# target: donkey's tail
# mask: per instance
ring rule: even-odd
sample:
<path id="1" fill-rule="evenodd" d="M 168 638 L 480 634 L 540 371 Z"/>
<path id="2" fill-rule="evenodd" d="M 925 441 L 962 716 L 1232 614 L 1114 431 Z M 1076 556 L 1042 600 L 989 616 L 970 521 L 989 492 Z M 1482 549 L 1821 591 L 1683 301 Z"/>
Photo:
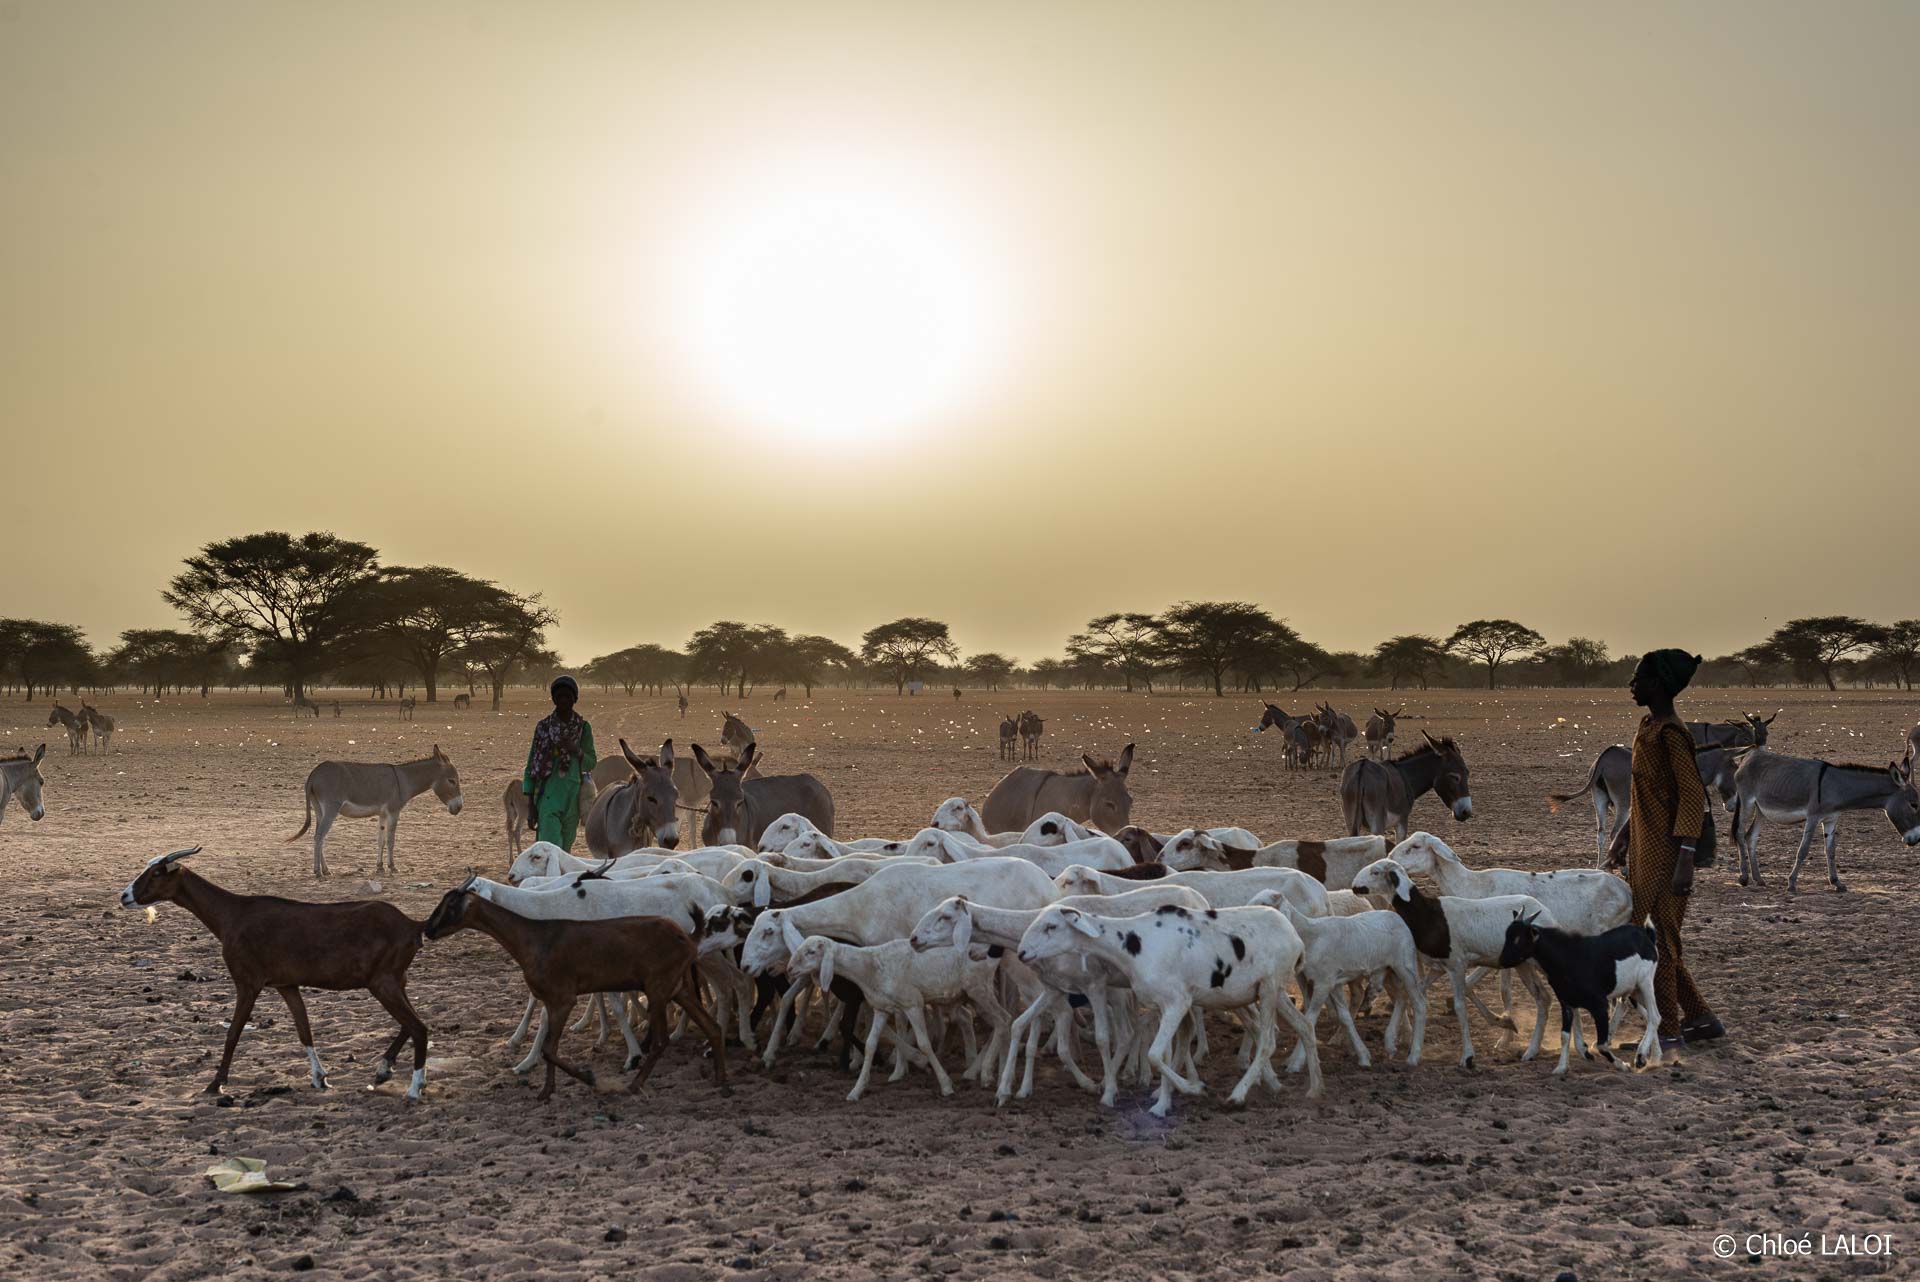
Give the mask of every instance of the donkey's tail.
<path id="1" fill-rule="evenodd" d="M 301 829 L 287 838 L 283 844 L 289 844 L 298 840 L 308 832 L 312 824 L 313 814 L 312 792 L 310 785 L 303 789 L 306 808 L 305 821 Z"/>
<path id="2" fill-rule="evenodd" d="M 1566 794 L 1550 794 L 1547 798 L 1549 812 L 1557 814 L 1564 805 L 1593 791 L 1596 785 L 1599 774 L 1600 760 L 1596 757 L 1583 787 L 1574 793 Z"/>

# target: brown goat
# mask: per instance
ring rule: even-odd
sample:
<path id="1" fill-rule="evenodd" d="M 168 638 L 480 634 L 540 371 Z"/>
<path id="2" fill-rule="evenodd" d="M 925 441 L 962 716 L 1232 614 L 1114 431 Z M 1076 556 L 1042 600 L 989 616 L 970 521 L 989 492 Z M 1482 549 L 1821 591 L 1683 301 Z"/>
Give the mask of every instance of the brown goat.
<path id="1" fill-rule="evenodd" d="M 326 1074 L 314 1046 L 307 1012 L 299 990 L 304 987 L 336 991 L 367 989 L 402 1026 L 377 1065 L 373 1083 L 386 1082 L 402 1045 L 411 1038 L 416 1060 L 407 1099 L 419 1100 L 424 1080 L 429 1031 L 406 997 L 406 974 L 421 945 L 423 926 L 381 900 L 314 903 L 229 892 L 180 865 L 200 848 L 196 847 L 155 857 L 120 895 L 123 909 L 170 901 L 193 913 L 221 943 L 223 960 L 236 987 L 235 1006 L 220 1065 L 205 1093 L 218 1094 L 225 1085 L 237 1045 L 261 989 L 272 987 L 284 999 L 309 1060 L 314 1088 L 327 1088 Z"/>
<path id="2" fill-rule="evenodd" d="M 644 916 L 591 920 L 536 920 L 520 916 L 470 891 L 473 875 L 443 897 L 425 924 L 425 937 L 435 941 L 463 929 L 474 929 L 493 938 L 519 965 L 529 989 L 546 1009 L 546 1023 L 540 1051 L 547 1066 L 545 1084 L 536 1098 L 543 1101 L 553 1095 L 556 1068 L 592 1087 L 595 1079 L 590 1068 L 577 1068 L 557 1057 L 559 1039 L 581 995 L 641 991 L 646 994 L 649 1023 L 646 1054 L 627 1090 L 636 1094 L 667 1047 L 669 1003 L 678 1004 L 709 1041 L 714 1058 L 716 1082 L 723 1094 L 732 1094 L 726 1082 L 725 1037 L 700 1000 L 697 974 L 698 946 L 686 929 L 666 917 Z"/>

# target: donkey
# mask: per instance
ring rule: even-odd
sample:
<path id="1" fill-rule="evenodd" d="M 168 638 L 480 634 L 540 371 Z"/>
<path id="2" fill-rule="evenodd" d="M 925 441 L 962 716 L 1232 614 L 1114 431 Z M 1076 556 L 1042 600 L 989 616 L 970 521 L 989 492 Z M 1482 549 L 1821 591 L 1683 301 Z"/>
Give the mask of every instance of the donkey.
<path id="1" fill-rule="evenodd" d="M 320 708 L 318 704 L 303 695 L 296 695 L 292 697 L 290 705 L 294 716 L 298 717 L 304 715 L 310 714 L 317 720 L 320 715 Z"/>
<path id="2" fill-rule="evenodd" d="M 110 747 L 110 742 L 116 727 L 115 718 L 100 712 L 83 701 L 79 717 L 92 730 L 94 745 L 104 751 Z"/>
<path id="3" fill-rule="evenodd" d="M 736 715 L 729 711 L 723 711 L 723 725 L 721 735 L 723 744 L 738 754 L 743 754 L 747 748 L 757 743 L 757 736 L 753 728 Z"/>
<path id="4" fill-rule="evenodd" d="M 1011 714 L 1000 722 L 998 730 L 999 738 L 999 757 L 1002 761 L 1015 759 L 1017 754 L 1016 745 L 1019 733 L 1019 718 L 1015 715 Z"/>
<path id="5" fill-rule="evenodd" d="M 829 789 L 813 775 L 804 773 L 753 778 L 747 777 L 757 755 L 757 746 L 749 744 L 740 757 L 738 768 L 716 765 L 699 744 L 692 745 L 693 755 L 710 787 L 701 837 L 703 845 L 741 844 L 755 848 L 764 829 L 777 818 L 789 812 L 801 814 L 829 837 L 833 834 L 834 803 Z"/>
<path id="6" fill-rule="evenodd" d="M 398 701 L 398 709 L 401 719 L 410 721 L 414 719 L 417 706 L 417 696 L 406 696 Z"/>
<path id="7" fill-rule="evenodd" d="M 1758 826 L 1762 817 L 1774 823 L 1802 823 L 1803 832 L 1788 884 L 1789 893 L 1797 891 L 1797 881 L 1817 833 L 1824 824 L 1829 881 L 1837 893 L 1848 889 L 1837 875 L 1836 852 L 1839 816 L 1847 811 L 1881 808 L 1909 848 L 1920 843 L 1920 795 L 1916 791 L 1911 763 L 1890 762 L 1886 768 L 1790 756 L 1757 746 L 1747 751 L 1736 770 L 1737 795 L 1736 826 L 1741 863 L 1739 885 L 1761 884 L 1757 861 Z"/>
<path id="8" fill-rule="evenodd" d="M 50 711 L 47 726 L 61 725 L 68 735 L 70 754 L 86 750 L 88 734 L 84 721 L 62 705 L 55 703 Z"/>
<path id="9" fill-rule="evenodd" d="M 1384 758 L 1395 740 L 1397 721 L 1406 712 L 1404 708 L 1392 713 L 1377 708 L 1367 722 L 1364 730 L 1368 755 Z"/>
<path id="10" fill-rule="evenodd" d="M 1557 813 L 1565 804 L 1591 792 L 1596 813 L 1596 838 L 1599 854 L 1596 867 L 1606 867 L 1608 847 L 1629 813 L 1631 800 L 1631 749 L 1618 743 L 1603 750 L 1595 760 L 1584 785 L 1572 794 L 1550 794 L 1547 799 L 1550 813 Z M 1732 811 L 1736 795 L 1735 758 L 1725 746 L 1695 746 L 1695 762 L 1704 786 L 1719 797 L 1724 807 Z M 1737 831 L 1730 832 L 1730 840 L 1737 840 Z"/>
<path id="11" fill-rule="evenodd" d="M 1044 731 L 1044 721 L 1030 709 L 1019 715 L 1019 731 L 1023 747 L 1023 759 L 1030 760 L 1037 759 L 1039 755 L 1039 743 Z"/>
<path id="12" fill-rule="evenodd" d="M 1326 734 L 1330 757 L 1337 750 L 1339 766 L 1344 769 L 1348 744 L 1358 736 L 1358 730 L 1351 718 L 1332 709 L 1329 704 L 1323 703 L 1319 705 L 1317 717 Z"/>
<path id="13" fill-rule="evenodd" d="M 45 815 L 43 796 L 44 779 L 37 768 L 45 755 L 46 746 L 43 742 L 31 757 L 24 755 L 0 760 L 0 819 L 4 819 L 5 808 L 14 796 L 18 794 L 22 806 L 32 821 L 40 821 Z"/>
<path id="14" fill-rule="evenodd" d="M 1740 720 L 1729 719 L 1720 723 L 1698 722 L 1685 723 L 1697 747 L 1721 746 L 1730 747 L 1764 747 L 1768 740 L 1768 729 L 1780 713 L 1776 712 L 1773 717 L 1762 719 L 1755 713 L 1745 713 Z"/>
<path id="15" fill-rule="evenodd" d="M 676 849 L 679 841 L 678 793 L 673 781 L 675 759 L 672 739 L 664 740 L 657 758 L 635 755 L 624 739 L 619 740 L 620 751 L 633 772 L 626 781 L 599 794 L 588 814 L 585 831 L 589 850 L 604 857 L 615 857 L 652 845 Z"/>
<path id="16" fill-rule="evenodd" d="M 1016 767 L 996 783 L 980 810 L 988 832 L 1021 831 L 1049 811 L 1057 811 L 1078 822 L 1089 823 L 1106 833 L 1115 833 L 1128 825 L 1132 798 L 1126 784 L 1136 746 L 1130 743 L 1125 747 L 1116 763 L 1082 754 L 1083 769 L 1066 772 L 1027 766 Z"/>
<path id="17" fill-rule="evenodd" d="M 460 813 L 463 802 L 458 775 L 452 762 L 435 743 L 431 757 L 397 764 L 322 761 L 311 771 L 305 783 L 306 823 L 286 840 L 289 844 L 313 830 L 315 878 L 328 875 L 323 853 L 326 836 L 337 817 L 380 819 L 375 870 L 397 871 L 393 856 L 399 815 L 411 799 L 431 789 L 452 816 Z"/>
<path id="18" fill-rule="evenodd" d="M 1907 738 L 1904 760 L 1910 769 L 1916 759 L 1920 759 L 1920 725 L 1916 725 Z"/>
<path id="19" fill-rule="evenodd" d="M 453 705 L 456 710 L 471 710 L 472 698 L 470 692 L 461 692 L 454 695 Z"/>
<path id="20" fill-rule="evenodd" d="M 1385 763 L 1364 759 L 1353 762 L 1344 771 L 1340 786 L 1341 803 L 1350 835 L 1381 835 L 1393 827 L 1399 840 L 1407 840 L 1410 812 L 1416 799 L 1430 789 L 1448 806 L 1458 822 L 1472 819 L 1468 764 L 1451 736 L 1437 740 L 1423 730 L 1424 745 Z"/>

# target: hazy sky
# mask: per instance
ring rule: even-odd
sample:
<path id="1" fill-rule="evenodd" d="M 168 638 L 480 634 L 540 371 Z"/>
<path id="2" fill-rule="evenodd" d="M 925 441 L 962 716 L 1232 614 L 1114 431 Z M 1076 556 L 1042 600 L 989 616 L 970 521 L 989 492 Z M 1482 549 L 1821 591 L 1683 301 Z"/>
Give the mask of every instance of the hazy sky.
<path id="1" fill-rule="evenodd" d="M 0 1 L 0 423 L 13 542 L 0 611 L 81 622 L 96 641 L 172 620 L 158 587 L 204 541 L 261 528 L 326 528 L 376 544 L 390 563 L 445 563 L 547 595 L 569 660 L 731 617 L 842 637 L 907 612 L 948 619 L 961 646 L 1042 658 L 1092 614 L 1196 598 L 1255 599 L 1331 647 L 1505 614 L 1548 633 L 1723 651 L 1800 612 L 1909 617 L 1920 316 L 1920 6 L 1900 4 L 1468 5 L 362 3 Z"/>

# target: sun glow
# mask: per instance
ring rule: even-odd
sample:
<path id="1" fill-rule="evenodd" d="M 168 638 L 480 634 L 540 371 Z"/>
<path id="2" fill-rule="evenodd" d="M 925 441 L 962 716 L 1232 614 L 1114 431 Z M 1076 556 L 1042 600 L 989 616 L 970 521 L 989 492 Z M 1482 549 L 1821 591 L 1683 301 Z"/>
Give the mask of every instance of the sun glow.
<path id="1" fill-rule="evenodd" d="M 752 192 L 743 215 L 702 227 L 686 260 L 679 328 L 689 368 L 705 393 L 757 428 L 816 441 L 858 442 L 899 434 L 934 415 L 957 409 L 984 381 L 1005 344 L 1005 321 L 995 262 L 945 202 L 916 202 L 901 192 L 816 172 L 803 181 Z"/>

